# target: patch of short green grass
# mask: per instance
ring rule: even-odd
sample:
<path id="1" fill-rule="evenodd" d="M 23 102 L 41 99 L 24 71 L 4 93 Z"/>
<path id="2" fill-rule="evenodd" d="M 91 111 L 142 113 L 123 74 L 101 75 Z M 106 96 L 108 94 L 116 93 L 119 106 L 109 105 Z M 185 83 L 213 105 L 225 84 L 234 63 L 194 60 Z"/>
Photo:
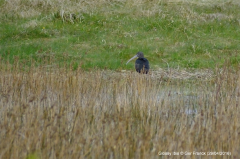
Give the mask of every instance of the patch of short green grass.
<path id="1" fill-rule="evenodd" d="M 55 6 L 54 10 L 42 9 L 34 6 L 38 12 L 42 11 L 42 15 L 37 15 L 22 17 L 23 13 L 18 16 L 14 16 L 9 12 L 1 12 L 1 27 L 0 44 L 2 57 L 12 59 L 17 55 L 20 59 L 37 58 L 41 58 L 40 54 L 51 52 L 51 56 L 61 60 L 55 62 L 64 65 L 64 62 L 71 63 L 71 61 L 79 64 L 83 68 L 88 69 L 95 68 L 119 70 L 124 69 L 133 69 L 134 61 L 125 66 L 126 61 L 139 51 L 143 51 L 150 62 L 151 68 L 165 67 L 202 68 L 212 68 L 223 65 L 225 59 L 229 59 L 234 66 L 239 59 L 240 41 L 239 29 L 240 23 L 239 5 L 235 1 L 227 3 L 213 2 L 209 5 L 200 3 L 191 3 L 187 1 L 169 3 L 171 2 L 162 1 L 156 4 L 146 1 L 132 1 L 135 3 L 131 3 L 121 1 L 117 2 L 105 3 L 98 9 L 94 9 L 94 2 L 91 3 L 91 7 L 84 11 L 79 12 L 73 9 L 74 2 L 65 7 L 67 11 L 63 12 L 58 6 L 56 2 L 52 1 L 51 6 Z M 18 7 L 24 7 L 23 3 Z M 64 59 L 66 54 L 69 58 Z M 3 7 L 9 6 L 5 4 Z"/>

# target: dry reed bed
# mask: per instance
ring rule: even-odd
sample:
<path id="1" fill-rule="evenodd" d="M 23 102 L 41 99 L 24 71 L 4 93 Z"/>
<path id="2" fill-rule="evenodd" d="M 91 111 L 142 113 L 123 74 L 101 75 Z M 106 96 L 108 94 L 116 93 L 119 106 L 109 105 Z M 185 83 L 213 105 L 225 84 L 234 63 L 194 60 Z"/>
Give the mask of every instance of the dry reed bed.
<path id="1" fill-rule="evenodd" d="M 214 78 L 208 81 L 197 80 L 191 81 L 166 78 L 162 79 L 152 76 L 129 73 L 110 74 L 105 71 L 99 71 L 87 72 L 80 69 L 74 71 L 70 69 L 52 69 L 41 67 L 22 72 L 17 68 L 10 69 L 9 65 L 1 66 L 0 83 L 0 159 L 15 158 L 23 159 L 27 157 L 38 158 L 153 158 L 159 158 L 158 151 L 165 152 L 195 151 L 202 152 L 215 151 L 231 152 L 231 156 L 223 156 L 223 158 L 238 158 L 240 154 L 240 137 L 239 84 L 240 80 L 238 72 L 227 69 L 217 70 Z M 191 114 L 185 112 L 186 106 L 198 110 Z M 190 156 L 184 158 L 200 158 L 204 156 Z M 186 90 L 187 85 L 191 85 L 190 89 Z M 210 156 L 215 159 L 221 156 Z M 186 104 L 186 99 L 191 101 Z M 188 98 L 194 96 L 197 98 Z"/>

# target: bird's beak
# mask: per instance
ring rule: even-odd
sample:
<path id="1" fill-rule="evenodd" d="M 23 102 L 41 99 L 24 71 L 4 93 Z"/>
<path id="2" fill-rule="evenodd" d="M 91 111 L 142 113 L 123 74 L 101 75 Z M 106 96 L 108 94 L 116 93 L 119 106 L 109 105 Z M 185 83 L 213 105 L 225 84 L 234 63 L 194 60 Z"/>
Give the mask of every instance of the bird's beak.
<path id="1" fill-rule="evenodd" d="M 135 58 L 137 58 L 137 55 L 134 56 L 130 59 L 128 61 L 126 64 L 127 64 L 132 60 Z"/>

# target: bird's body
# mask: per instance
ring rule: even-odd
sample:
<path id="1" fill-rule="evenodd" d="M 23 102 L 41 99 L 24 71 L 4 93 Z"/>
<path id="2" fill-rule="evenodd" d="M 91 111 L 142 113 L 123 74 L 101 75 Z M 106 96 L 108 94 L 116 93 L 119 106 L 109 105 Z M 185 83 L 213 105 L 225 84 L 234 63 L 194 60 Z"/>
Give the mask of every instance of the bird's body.
<path id="1" fill-rule="evenodd" d="M 138 58 L 135 63 L 135 68 L 137 72 L 147 74 L 149 70 L 149 61 L 145 58 Z"/>
<path id="2" fill-rule="evenodd" d="M 134 59 L 134 58 L 138 57 L 138 58 L 135 63 L 135 68 L 137 72 L 147 74 L 150 68 L 149 63 L 149 62 L 146 58 L 145 59 L 143 54 L 142 52 L 138 52 L 135 56 L 130 59 L 127 63 Z"/>

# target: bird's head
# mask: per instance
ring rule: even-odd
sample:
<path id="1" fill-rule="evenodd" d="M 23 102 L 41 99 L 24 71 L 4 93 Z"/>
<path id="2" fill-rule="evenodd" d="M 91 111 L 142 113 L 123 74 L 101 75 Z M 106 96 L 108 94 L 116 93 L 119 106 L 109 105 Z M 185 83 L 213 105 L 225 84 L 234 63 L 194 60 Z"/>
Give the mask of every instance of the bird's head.
<path id="1" fill-rule="evenodd" d="M 136 54 L 138 58 L 144 58 L 144 54 L 141 52 L 139 52 Z"/>
<path id="2" fill-rule="evenodd" d="M 127 61 L 129 62 L 125 63 L 128 64 L 132 59 L 133 61 L 133 59 L 138 57 L 139 58 L 144 58 L 144 56 L 142 52 L 138 52 L 137 54 Z"/>

